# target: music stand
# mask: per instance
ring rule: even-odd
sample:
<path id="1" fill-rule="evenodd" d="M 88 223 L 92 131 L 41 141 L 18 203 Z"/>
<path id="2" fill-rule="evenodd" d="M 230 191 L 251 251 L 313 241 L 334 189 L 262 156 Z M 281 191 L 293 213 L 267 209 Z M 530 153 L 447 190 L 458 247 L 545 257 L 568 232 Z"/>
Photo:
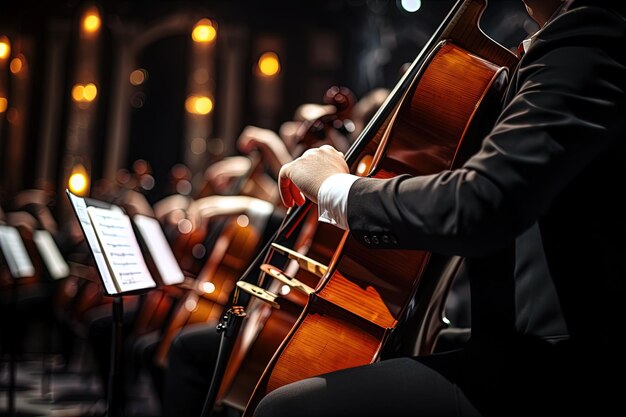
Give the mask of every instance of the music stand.
<path id="1" fill-rule="evenodd" d="M 123 325 L 124 317 L 123 296 L 142 294 L 158 287 L 151 271 L 156 275 L 160 285 L 174 285 L 184 283 L 185 276 L 176 261 L 157 220 L 136 214 L 133 220 L 118 206 L 92 199 L 82 198 L 67 190 L 67 194 L 84 234 L 103 284 L 104 294 L 113 298 L 112 309 L 112 331 L 110 367 L 107 395 L 107 415 L 112 416 L 123 415 L 123 375 L 122 371 L 123 341 Z M 147 264 L 144 256 L 150 258 L 152 269 Z"/>
<path id="2" fill-rule="evenodd" d="M 67 194 L 85 236 L 103 285 L 104 295 L 113 297 L 112 308 L 112 331 L 110 367 L 107 394 L 107 416 L 123 416 L 123 380 L 122 376 L 123 334 L 123 296 L 142 293 L 156 287 L 156 283 L 148 270 L 134 233 L 130 219 L 119 207 L 96 200 L 79 197 L 68 190 Z"/>

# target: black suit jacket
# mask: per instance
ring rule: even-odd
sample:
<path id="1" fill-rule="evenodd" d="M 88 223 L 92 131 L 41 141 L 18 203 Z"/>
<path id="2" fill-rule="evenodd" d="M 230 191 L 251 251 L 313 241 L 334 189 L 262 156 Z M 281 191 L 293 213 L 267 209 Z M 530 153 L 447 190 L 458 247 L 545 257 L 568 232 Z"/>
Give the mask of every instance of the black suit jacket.
<path id="1" fill-rule="evenodd" d="M 547 303 L 561 309 L 571 338 L 584 345 L 619 351 L 621 334 L 615 321 L 622 321 L 626 271 L 622 258 L 626 253 L 626 208 L 621 197 L 626 183 L 626 24 L 621 14 L 603 8 L 582 6 L 573 8 L 552 20 L 539 33 L 512 76 L 501 113 L 492 131 L 485 137 L 480 150 L 459 169 L 421 177 L 400 176 L 388 180 L 365 178 L 357 180 L 349 191 L 348 226 L 355 237 L 367 246 L 383 246 L 383 239 L 372 236 L 387 236 L 385 247 L 413 248 L 466 257 L 477 266 L 469 269 L 473 283 L 471 304 L 489 305 L 490 299 L 507 313 L 530 308 L 548 293 L 539 287 L 543 285 L 556 290 Z M 543 243 L 549 274 L 540 273 L 543 284 L 523 295 L 516 283 L 494 285 L 482 278 L 491 274 L 491 281 L 508 268 L 503 264 L 495 274 L 491 266 L 504 263 L 516 274 L 538 270 L 536 249 Z M 518 331 L 530 333 L 542 320 L 530 320 L 522 327 L 518 319 Z M 478 315 L 486 320 L 498 313 L 487 309 Z M 527 240 L 534 227 L 538 228 L 534 245 Z M 494 335 L 498 328 L 487 326 Z M 472 326 L 480 326 L 473 317 Z"/>

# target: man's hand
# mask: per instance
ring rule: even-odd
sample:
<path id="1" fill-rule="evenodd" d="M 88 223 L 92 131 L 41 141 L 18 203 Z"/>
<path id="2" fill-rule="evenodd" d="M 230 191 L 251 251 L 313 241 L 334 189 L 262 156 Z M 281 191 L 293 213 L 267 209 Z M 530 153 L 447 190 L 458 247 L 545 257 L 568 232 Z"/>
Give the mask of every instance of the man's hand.
<path id="1" fill-rule="evenodd" d="M 305 197 L 316 203 L 318 191 L 322 184 L 329 176 L 339 173 L 349 173 L 349 168 L 345 162 L 343 154 L 329 145 L 324 145 L 320 147 L 307 150 L 302 156 L 289 163 L 282 166 L 279 173 L 279 189 L 281 198 L 283 203 L 286 207 L 290 207 L 295 204 L 299 205 L 303 205 L 305 201 Z"/>

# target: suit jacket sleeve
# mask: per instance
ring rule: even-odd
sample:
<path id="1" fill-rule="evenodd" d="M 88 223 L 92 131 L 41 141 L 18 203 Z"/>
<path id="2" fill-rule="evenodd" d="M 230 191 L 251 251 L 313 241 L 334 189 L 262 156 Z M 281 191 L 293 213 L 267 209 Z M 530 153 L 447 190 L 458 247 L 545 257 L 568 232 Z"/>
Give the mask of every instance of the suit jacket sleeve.
<path id="1" fill-rule="evenodd" d="M 459 169 L 421 177 L 400 176 L 390 179 L 363 178 L 356 181 L 350 191 L 348 203 L 348 224 L 355 238 L 368 246 L 421 249 L 448 254 L 470 256 L 483 255 L 510 242 L 550 209 L 552 200 L 599 155 L 609 151 L 616 142 L 624 140 L 626 113 L 625 99 L 626 81 L 624 51 L 624 19 L 610 12 L 596 7 L 582 7 L 563 14 L 544 27 L 521 62 L 511 81 L 502 112 L 490 134 L 484 139 L 480 150 Z"/>

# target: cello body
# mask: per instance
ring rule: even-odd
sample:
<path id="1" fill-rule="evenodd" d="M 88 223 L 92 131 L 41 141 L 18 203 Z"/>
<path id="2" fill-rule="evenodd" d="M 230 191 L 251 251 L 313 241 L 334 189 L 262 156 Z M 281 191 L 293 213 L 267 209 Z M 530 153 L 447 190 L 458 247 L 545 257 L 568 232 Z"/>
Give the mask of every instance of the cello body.
<path id="1" fill-rule="evenodd" d="M 251 299 L 246 309 L 247 316 L 228 361 L 225 374 L 222 380 L 216 402 L 220 406 L 224 405 L 242 411 L 244 410 L 257 382 L 280 344 L 286 337 L 307 304 L 307 297 L 297 291 L 289 290 L 275 282 L 270 282 L 268 289 L 280 294 L 280 307 L 276 308 L 255 298 Z M 306 217 L 302 221 L 303 230 L 299 230 L 298 241 L 294 243 L 294 247 L 308 254 L 323 263 L 328 263 L 333 255 L 331 248 L 335 247 L 343 236 L 340 230 L 327 224 L 317 224 L 316 220 L 317 212 L 310 211 L 302 214 Z M 320 282 L 320 277 L 306 270 L 299 270 L 297 278 L 307 286 L 316 287 Z"/>
<path id="2" fill-rule="evenodd" d="M 297 291 L 290 291 L 288 287 L 275 281 L 269 284 L 269 290 L 280 294 L 280 310 L 253 298 L 246 309 L 248 316 L 241 331 L 242 335 L 237 341 L 230 355 L 224 376 L 221 381 L 216 401 L 218 406 L 224 405 L 243 411 L 253 391 L 256 384 L 277 348 L 293 326 L 307 302 L 307 297 Z M 324 97 L 324 103 L 334 105 L 337 112 L 326 114 L 318 118 L 303 121 L 298 129 L 293 154 L 299 155 L 309 148 L 328 143 L 337 147 L 341 146 L 343 136 L 347 130 L 343 127 L 351 124 L 351 112 L 356 100 L 351 91 L 345 87 L 330 86 Z M 334 254 L 334 249 L 341 239 L 341 231 L 327 224 L 318 224 L 316 212 L 302 212 L 302 221 L 298 222 L 297 229 L 287 234 L 286 238 L 294 237 L 293 247 L 301 252 L 305 252 L 324 263 L 328 263 Z M 315 287 L 320 283 L 320 276 L 302 269 L 299 273 L 299 278 L 306 286 Z M 293 262 L 291 266 L 298 267 Z"/>
<path id="3" fill-rule="evenodd" d="M 426 354 L 432 352 L 438 333 L 442 327 L 441 318 L 446 294 L 460 260 L 455 258 L 445 259 L 427 251 L 365 248 L 346 231 L 335 248 L 327 270 L 314 292 L 310 294 L 304 310 L 272 358 L 247 405 L 244 416 L 250 416 L 261 399 L 268 393 L 289 383 L 333 371 L 375 362 L 387 353 L 402 350 L 408 354 Z M 457 2 L 428 47 L 417 58 L 408 72 L 359 139 L 367 142 L 358 153 L 366 153 L 375 144 L 376 150 L 368 176 L 379 178 L 390 178 L 400 174 L 427 175 L 454 168 L 476 151 L 484 135 L 493 125 L 508 79 L 508 73 L 518 62 L 512 53 L 491 39 L 480 30 L 478 23 L 486 4 L 486 0 L 466 0 Z M 412 328 L 414 336 L 410 347 L 391 346 L 402 339 L 398 334 L 400 328 Z M 347 160 L 352 169 L 363 158 L 347 155 Z"/>

